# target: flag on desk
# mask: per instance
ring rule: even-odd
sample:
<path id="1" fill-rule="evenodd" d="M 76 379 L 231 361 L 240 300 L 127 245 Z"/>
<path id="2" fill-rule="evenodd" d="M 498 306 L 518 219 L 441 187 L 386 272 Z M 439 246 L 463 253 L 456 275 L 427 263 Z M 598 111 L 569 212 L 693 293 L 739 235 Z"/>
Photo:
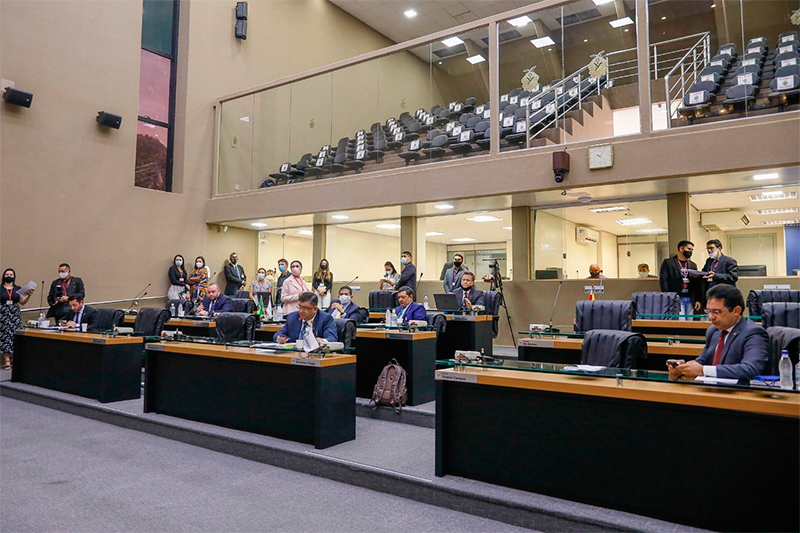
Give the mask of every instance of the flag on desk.
<path id="1" fill-rule="evenodd" d="M 588 299 L 589 301 L 593 301 L 595 300 L 595 296 L 593 290 L 592 290 L 589 295 Z"/>
<path id="2" fill-rule="evenodd" d="M 256 311 L 256 315 L 260 316 L 264 314 L 263 303 L 261 296 L 259 296 L 258 301 L 258 303 Z"/>

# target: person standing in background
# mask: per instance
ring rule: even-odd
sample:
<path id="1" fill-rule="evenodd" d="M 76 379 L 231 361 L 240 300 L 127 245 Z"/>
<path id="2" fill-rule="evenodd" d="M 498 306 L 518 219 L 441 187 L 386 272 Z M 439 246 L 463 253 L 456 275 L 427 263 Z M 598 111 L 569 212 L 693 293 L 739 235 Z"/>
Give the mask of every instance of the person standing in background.
<path id="1" fill-rule="evenodd" d="M 281 288 L 282 310 L 284 318 L 291 313 L 298 310 L 298 305 L 300 294 L 307 292 L 311 292 L 305 281 L 301 278 L 302 270 L 302 263 L 297 260 L 291 261 L 290 269 L 291 275 L 284 282 Z"/>
<path id="2" fill-rule="evenodd" d="M 678 293 L 680 300 L 680 313 L 684 318 L 699 312 L 701 307 L 702 281 L 695 275 L 691 275 L 692 271 L 697 272 L 697 265 L 689 259 L 693 254 L 694 244 L 687 240 L 683 240 L 678 243 L 676 255 L 664 260 L 661 265 L 659 278 L 661 291 Z"/>
<path id="3" fill-rule="evenodd" d="M 198 256 L 195 261 L 195 267 L 189 277 L 189 284 L 191 288 L 191 299 L 196 303 L 201 302 L 208 294 L 208 287 L 209 273 L 205 264 L 205 260 L 203 256 Z"/>
<path id="4" fill-rule="evenodd" d="M 12 364 L 14 337 L 14 333 L 19 327 L 21 322 L 20 313 L 20 305 L 26 304 L 35 289 L 31 289 L 20 296 L 17 292 L 21 287 L 16 284 L 16 274 L 13 268 L 4 269 L 2 281 L 2 290 L 0 290 L 0 354 L 2 354 L 2 369 L 10 369 Z"/>
<path id="5" fill-rule="evenodd" d="M 258 303 L 258 298 L 261 297 L 266 307 L 269 300 L 269 295 L 271 294 L 272 284 L 267 278 L 267 271 L 263 268 L 259 268 L 256 276 L 256 280 L 252 281 L 249 290 L 249 294 L 250 298 Z"/>
<path id="6" fill-rule="evenodd" d="M 177 254 L 174 258 L 171 266 L 168 271 L 168 275 L 170 282 L 170 287 L 167 296 L 168 300 L 172 300 L 181 299 L 183 293 L 189 290 L 190 288 L 188 284 L 188 275 L 184 265 L 185 261 L 183 255 Z"/>
<path id="7" fill-rule="evenodd" d="M 400 278 L 399 274 L 396 270 L 392 262 L 388 261 L 384 264 L 385 270 L 385 274 L 379 282 L 379 290 L 394 290 Z"/>
<path id="8" fill-rule="evenodd" d="M 455 253 L 453 257 L 453 266 L 446 271 L 443 283 L 445 293 L 451 293 L 461 286 L 461 277 L 465 271 L 463 267 L 463 255 L 460 253 Z"/>
<path id="9" fill-rule="evenodd" d="M 332 288 L 333 280 L 333 276 L 329 266 L 327 259 L 322 259 L 319 264 L 319 268 L 315 273 L 312 280 L 312 286 L 314 293 L 319 297 L 319 308 L 324 309 L 330 307 L 331 297 L 330 292 Z"/>
<path id="10" fill-rule="evenodd" d="M 65 263 L 61 263 L 58 268 L 59 279 L 54 280 L 51 285 L 47 299 L 50 309 L 48 310 L 47 317 L 53 317 L 56 321 L 60 321 L 66 314 L 70 312 L 69 297 L 75 295 L 79 295 L 81 299 L 85 298 L 85 287 L 81 278 L 72 276 L 70 264 Z"/>
<path id="11" fill-rule="evenodd" d="M 281 296 L 282 286 L 286 280 L 291 276 L 290 272 L 288 269 L 288 261 L 284 258 L 278 259 L 278 271 L 279 275 L 276 281 L 275 288 L 276 286 L 275 305 L 282 305 L 282 300 Z"/>
<path id="12" fill-rule="evenodd" d="M 412 290 L 412 299 L 416 293 L 416 268 L 412 261 L 412 255 L 410 251 L 404 251 L 401 255 L 401 264 L 403 265 L 399 280 L 396 284 L 397 290 L 401 287 L 407 286 Z"/>
<path id="13" fill-rule="evenodd" d="M 224 271 L 226 282 L 225 295 L 229 296 L 234 296 L 238 290 L 243 289 L 246 283 L 247 278 L 244 269 L 238 263 L 238 254 L 234 252 L 229 255 L 230 263 L 224 267 Z"/>
<path id="14" fill-rule="evenodd" d="M 642 263 L 637 266 L 638 272 L 638 276 L 643 279 L 654 278 L 658 279 L 658 276 L 652 275 L 650 273 L 650 269 L 648 263 Z"/>
<path id="15" fill-rule="evenodd" d="M 708 290 L 718 284 L 727 284 L 735 287 L 738 280 L 738 264 L 736 260 L 731 257 L 723 255 L 721 241 L 717 239 L 712 239 L 707 242 L 707 251 L 709 256 L 702 270 L 708 274 L 705 277 Z"/>

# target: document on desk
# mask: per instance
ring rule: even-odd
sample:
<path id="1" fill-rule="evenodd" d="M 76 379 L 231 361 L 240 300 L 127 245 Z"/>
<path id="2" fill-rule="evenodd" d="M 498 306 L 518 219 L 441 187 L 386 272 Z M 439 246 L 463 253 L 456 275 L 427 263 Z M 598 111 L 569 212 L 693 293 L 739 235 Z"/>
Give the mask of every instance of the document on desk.
<path id="1" fill-rule="evenodd" d="M 260 349 L 281 350 L 295 350 L 295 343 L 287 343 L 285 344 L 265 342 L 263 343 L 252 344 L 252 348 Z"/>
<path id="2" fill-rule="evenodd" d="M 35 289 L 37 288 L 37 284 L 33 281 L 29 281 L 27 284 L 16 291 L 16 294 L 20 296 L 24 296 L 29 290 Z"/>
<path id="3" fill-rule="evenodd" d="M 711 384 L 737 384 L 739 379 L 731 378 L 720 378 L 708 376 L 697 376 L 695 379 L 696 382 Z"/>
<path id="4" fill-rule="evenodd" d="M 573 371 L 594 372 L 598 372 L 605 369 L 607 367 L 601 366 L 587 365 L 583 364 L 574 365 L 564 366 L 563 369 L 567 371 Z"/>

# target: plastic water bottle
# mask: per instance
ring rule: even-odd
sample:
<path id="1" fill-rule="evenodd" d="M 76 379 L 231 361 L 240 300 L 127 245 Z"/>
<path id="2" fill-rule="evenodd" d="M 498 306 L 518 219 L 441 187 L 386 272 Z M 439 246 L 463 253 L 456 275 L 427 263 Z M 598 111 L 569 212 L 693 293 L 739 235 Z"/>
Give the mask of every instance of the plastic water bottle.
<path id="1" fill-rule="evenodd" d="M 780 388 L 785 389 L 792 389 L 793 384 L 792 381 L 792 367 L 791 362 L 788 356 L 788 350 L 782 350 L 779 362 Z"/>
<path id="2" fill-rule="evenodd" d="M 279 321 L 283 320 L 282 309 L 282 307 L 278 306 L 275 310 L 274 319 L 275 321 Z"/>
<path id="3" fill-rule="evenodd" d="M 385 323 L 387 326 L 391 326 L 391 310 L 388 308 L 387 307 L 385 314 Z"/>
<path id="4" fill-rule="evenodd" d="M 430 309 L 428 297 L 426 294 L 424 297 L 424 301 L 423 305 L 426 310 L 428 310 Z"/>
<path id="5" fill-rule="evenodd" d="M 796 366 L 795 365 L 794 386 L 795 390 L 800 390 L 800 362 L 799 360 Z"/>
<path id="6" fill-rule="evenodd" d="M 175 317 L 177 313 L 176 312 L 176 308 L 174 303 L 170 303 L 170 309 L 169 307 L 171 317 Z"/>
<path id="7" fill-rule="evenodd" d="M 391 311 L 390 322 L 390 327 L 395 328 L 398 326 L 398 318 L 395 310 L 394 309 Z"/>
<path id="8" fill-rule="evenodd" d="M 42 328 L 43 326 L 44 321 L 46 320 L 45 315 L 43 311 L 41 311 L 38 318 L 37 327 Z"/>
<path id="9" fill-rule="evenodd" d="M 177 311 L 177 315 L 180 319 L 181 318 L 185 316 L 185 310 L 183 305 L 179 305 Z"/>

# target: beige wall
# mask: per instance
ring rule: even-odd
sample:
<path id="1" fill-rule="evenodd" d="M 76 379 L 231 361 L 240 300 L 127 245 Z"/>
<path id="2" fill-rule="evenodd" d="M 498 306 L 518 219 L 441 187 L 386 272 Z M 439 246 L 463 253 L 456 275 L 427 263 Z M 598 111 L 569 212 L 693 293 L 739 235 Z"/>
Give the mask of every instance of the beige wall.
<path id="1" fill-rule="evenodd" d="M 359 275 L 359 279 L 353 284 L 362 286 L 364 291 L 377 290 L 378 281 L 384 274 L 384 263 L 389 260 L 399 269 L 400 245 L 400 238 L 381 235 L 334 226 L 329 226 L 327 236 L 327 250 L 326 255 L 333 273 L 335 281 L 345 283 Z"/>

